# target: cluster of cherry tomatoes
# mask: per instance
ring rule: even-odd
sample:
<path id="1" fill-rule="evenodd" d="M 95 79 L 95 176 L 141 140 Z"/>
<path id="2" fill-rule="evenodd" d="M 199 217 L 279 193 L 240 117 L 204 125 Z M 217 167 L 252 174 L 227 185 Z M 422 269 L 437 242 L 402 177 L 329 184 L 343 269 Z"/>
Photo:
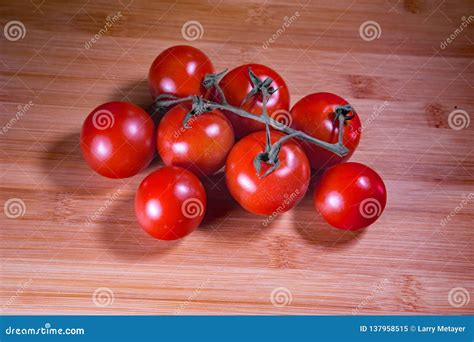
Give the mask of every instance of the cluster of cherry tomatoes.
<path id="1" fill-rule="evenodd" d="M 342 97 L 329 93 L 314 93 L 303 98 L 290 108 L 290 92 L 283 78 L 269 67 L 258 64 L 242 65 L 228 72 L 218 82 L 219 89 L 204 86 L 205 77 L 216 73 L 210 60 L 201 50 L 188 46 L 174 46 L 160 53 L 151 66 L 148 78 L 152 98 L 167 96 L 178 99 L 192 96 L 240 108 L 256 117 L 261 116 L 265 105 L 267 115 L 280 120 L 282 125 L 329 143 L 336 143 L 340 137 L 348 152 L 342 157 L 323 147 L 295 137 L 287 137 L 277 150 L 278 163 L 272 167 L 264 158 L 257 158 L 286 135 L 275 128 L 269 129 L 260 121 L 240 116 L 231 110 L 215 109 L 186 118 L 193 109 L 192 104 L 184 101 L 168 107 L 157 124 L 151 115 L 136 105 L 124 102 L 108 102 L 94 109 L 84 121 L 81 134 L 81 150 L 86 161 L 97 173 L 110 178 L 122 178 L 134 176 L 149 165 L 157 151 L 165 166 L 149 174 L 140 184 L 135 197 L 135 211 L 138 222 L 153 237 L 165 240 L 178 239 L 190 233 L 201 224 L 206 210 L 206 193 L 200 179 L 213 174 L 224 168 L 226 183 L 231 195 L 244 209 L 259 215 L 275 215 L 289 210 L 297 204 L 307 192 L 312 171 L 318 179 L 314 191 L 314 207 L 328 223 L 337 228 L 348 230 L 357 230 L 372 224 L 384 210 L 386 202 L 386 189 L 381 177 L 369 167 L 359 163 L 345 162 L 357 148 L 362 130 L 358 114 L 353 110 L 340 135 L 336 114 L 336 108 L 349 105 Z M 256 89 L 249 70 L 261 81 L 270 80 L 273 91 L 266 101 Z"/>

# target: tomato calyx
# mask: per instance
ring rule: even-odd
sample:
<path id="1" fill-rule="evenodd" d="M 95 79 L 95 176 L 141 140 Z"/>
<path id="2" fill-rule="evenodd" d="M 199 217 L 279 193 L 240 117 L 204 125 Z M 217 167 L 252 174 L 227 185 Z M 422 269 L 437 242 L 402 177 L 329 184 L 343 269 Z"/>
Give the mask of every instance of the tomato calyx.
<path id="1" fill-rule="evenodd" d="M 277 142 L 272 146 L 268 152 L 267 151 L 257 154 L 254 160 L 254 164 L 256 171 L 257 175 L 263 178 L 267 176 L 275 170 L 280 166 L 280 161 L 278 157 L 281 147 L 282 143 Z M 267 169 L 263 175 L 261 175 L 261 164 L 262 162 L 272 166 Z"/>
<path id="2" fill-rule="evenodd" d="M 209 89 L 213 88 L 216 90 L 220 97 L 222 105 L 223 104 L 227 104 L 227 100 L 226 99 L 223 91 L 219 84 L 220 79 L 227 73 L 228 69 L 226 67 L 224 70 L 218 73 L 214 73 L 206 74 L 202 83 L 205 88 L 205 89 Z"/>
<path id="3" fill-rule="evenodd" d="M 344 119 L 344 121 L 348 121 L 354 118 L 355 116 L 355 114 L 351 105 L 349 104 L 347 104 L 343 106 L 337 106 L 334 112 L 335 116 L 334 118 L 334 122 L 335 122 L 342 116 Z"/>
<path id="4" fill-rule="evenodd" d="M 248 71 L 250 79 L 252 83 L 253 88 L 252 89 L 246 96 L 241 103 L 241 107 L 251 98 L 259 93 L 261 93 L 264 98 L 264 93 L 269 93 L 267 94 L 271 95 L 277 91 L 278 91 L 278 88 L 273 88 L 271 85 L 273 81 L 270 77 L 267 78 L 262 81 L 259 79 L 251 69 L 252 68 L 248 68 Z"/>
<path id="5" fill-rule="evenodd" d="M 282 144 L 286 139 L 280 142 L 283 138 L 290 137 L 288 136 L 283 137 L 280 140 L 272 145 L 269 140 L 270 135 L 268 133 L 266 136 L 266 144 L 265 151 L 257 154 L 253 162 L 257 175 L 263 178 L 270 174 L 280 166 L 279 154 Z M 261 175 L 261 166 L 262 162 L 272 166 L 268 169 L 267 169 L 263 175 Z"/>
<path id="6" fill-rule="evenodd" d="M 204 100 L 201 96 L 193 96 L 192 101 L 192 107 L 190 111 L 186 114 L 183 120 L 182 124 L 185 129 L 187 129 L 191 128 L 188 124 L 191 118 L 199 116 L 202 114 L 209 112 L 213 110 Z"/>
<path id="7" fill-rule="evenodd" d="M 218 82 L 225 74 L 228 70 L 226 67 L 224 70 L 218 73 L 212 73 L 206 74 L 202 83 L 205 88 L 208 89 L 209 89 L 214 86 L 218 86 Z"/>
<path id="8" fill-rule="evenodd" d="M 188 129 L 193 128 L 188 125 L 189 120 L 192 118 L 216 109 L 231 112 L 241 117 L 251 119 L 261 123 L 265 124 L 266 137 L 266 146 L 264 151 L 256 156 L 254 162 L 255 170 L 260 177 L 264 177 L 276 170 L 280 165 L 278 157 L 282 144 L 286 141 L 292 138 L 298 138 L 311 143 L 328 150 L 337 155 L 342 157 L 348 154 L 350 150 L 343 144 L 343 133 L 345 122 L 352 119 L 355 115 L 352 108 L 349 104 L 336 107 L 334 120 L 339 120 L 339 128 L 338 141 L 335 143 L 329 143 L 283 124 L 269 116 L 267 110 L 267 103 L 270 98 L 278 89 L 271 86 L 273 81 L 270 77 L 262 81 L 249 68 L 248 70 L 250 79 L 253 85 L 252 89 L 247 95 L 241 105 L 250 99 L 254 95 L 260 94 L 262 103 L 262 111 L 261 115 L 256 115 L 245 110 L 241 107 L 236 107 L 229 104 L 226 100 L 223 92 L 218 83 L 218 81 L 224 74 L 227 70 L 218 73 L 208 74 L 204 77 L 203 86 L 207 89 L 213 87 L 220 95 L 220 103 L 206 99 L 202 96 L 195 95 L 181 98 L 168 94 L 162 94 L 155 99 L 154 107 L 157 111 L 185 102 L 192 102 L 192 108 L 186 115 L 183 121 L 183 128 Z M 270 127 L 287 134 L 274 143 L 270 143 Z M 265 171 L 264 175 L 260 175 L 262 162 L 272 166 Z"/>

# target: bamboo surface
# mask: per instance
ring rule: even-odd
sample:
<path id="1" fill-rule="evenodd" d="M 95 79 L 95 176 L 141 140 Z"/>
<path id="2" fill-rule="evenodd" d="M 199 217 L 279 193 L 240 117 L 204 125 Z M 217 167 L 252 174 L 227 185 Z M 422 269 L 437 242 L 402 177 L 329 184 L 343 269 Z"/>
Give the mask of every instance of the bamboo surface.
<path id="1" fill-rule="evenodd" d="M 473 152 L 474 122 L 456 130 L 450 112 L 474 121 L 474 19 L 459 33 L 454 33 L 474 12 L 473 1 L 406 0 L 402 1 L 337 0 L 309 1 L 154 1 L 138 0 L 104 1 L 1 1 L 0 17 L 2 28 L 14 19 L 24 24 L 24 37 L 13 41 L 0 36 L 0 125 L 1 205 L 1 305 L 3 314 L 467 314 L 474 314 L 474 228 L 474 157 Z M 364 125 L 361 142 L 352 160 L 368 164 L 380 173 L 386 183 L 389 199 L 384 213 L 374 225 L 359 233 L 341 232 L 328 227 L 313 209 L 311 190 L 297 208 L 279 216 L 265 228 L 262 219 L 244 211 L 228 196 L 222 172 L 204 181 L 208 195 L 208 209 L 203 225 L 189 237 L 177 242 L 160 242 L 149 237 L 136 225 L 132 200 L 139 182 L 162 162 L 158 160 L 134 178 L 119 180 L 106 179 L 92 172 L 82 159 L 78 143 L 81 124 L 88 113 L 101 103 L 114 100 L 132 101 L 146 108 L 151 102 L 146 79 L 149 66 L 160 51 L 176 44 L 189 44 L 205 51 L 218 70 L 256 61 L 276 69 L 288 83 L 293 103 L 308 93 L 327 90 L 347 98 L 358 112 Z M 202 37 L 192 41 L 185 40 L 181 28 L 192 20 L 202 25 Z M 375 20 L 380 36 L 372 40 L 360 34 L 361 24 Z M 10 199 L 20 199 L 24 206 L 23 215 L 16 218 L 5 210 Z M 120 18 L 102 34 L 98 32 L 120 11 Z M 86 49 L 85 45 L 96 35 L 100 37 Z M 452 35 L 456 35 L 444 48 L 440 45 Z"/>

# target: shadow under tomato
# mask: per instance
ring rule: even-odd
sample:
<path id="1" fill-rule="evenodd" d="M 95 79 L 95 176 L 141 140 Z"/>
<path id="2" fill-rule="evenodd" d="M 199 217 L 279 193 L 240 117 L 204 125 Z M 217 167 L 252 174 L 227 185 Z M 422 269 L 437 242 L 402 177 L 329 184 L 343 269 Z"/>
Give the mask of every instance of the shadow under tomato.
<path id="1" fill-rule="evenodd" d="M 135 191 L 129 189 L 126 194 L 120 195 L 107 210 L 106 216 L 101 224 L 100 239 L 107 249 L 111 251 L 113 255 L 120 259 L 136 261 L 143 259 L 165 255 L 180 244 L 180 240 L 166 241 L 157 240 L 149 235 L 141 228 L 136 220 L 134 210 L 134 203 Z"/>
<path id="2" fill-rule="evenodd" d="M 82 187 L 86 187 L 88 181 L 93 184 L 93 187 L 108 188 L 114 187 L 116 184 L 120 184 L 121 180 L 115 179 L 109 179 L 98 174 L 92 169 L 89 166 L 83 158 L 80 146 L 80 126 L 77 133 L 70 133 L 60 137 L 50 145 L 45 146 L 48 150 L 41 154 L 40 165 L 45 179 L 51 181 L 55 186 L 69 190 L 73 190 Z M 124 180 L 134 177 L 144 177 L 150 173 L 163 165 L 163 164 L 157 152 L 150 164 L 136 175 Z"/>
<path id="3" fill-rule="evenodd" d="M 320 216 L 319 220 L 308 226 L 305 226 L 300 224 L 296 225 L 297 232 L 307 241 L 313 244 L 328 247 L 338 247 L 344 245 L 350 245 L 357 242 L 357 238 L 364 234 L 366 230 L 350 231 L 337 229 L 327 224 Z"/>
<path id="4" fill-rule="evenodd" d="M 153 99 L 150 93 L 148 84 L 148 80 L 146 77 L 143 79 L 131 81 L 127 81 L 124 85 L 118 87 L 116 92 L 111 95 L 110 101 L 117 101 L 130 102 L 138 106 L 139 106 L 147 112 L 151 113 L 152 109 Z M 151 115 L 155 123 L 155 126 L 157 126 L 163 114 L 157 114 L 159 113 Z"/>
<path id="5" fill-rule="evenodd" d="M 213 175 L 201 178 L 202 183 L 205 188 L 207 197 L 206 212 L 203 222 L 206 225 L 210 225 L 228 216 L 229 213 L 238 208 L 237 204 L 233 200 L 226 186 L 224 172 L 219 172 Z"/>
<path id="6" fill-rule="evenodd" d="M 147 111 L 152 104 L 153 100 L 148 87 L 148 82 L 147 78 L 137 80 L 129 81 L 124 82 L 124 84 L 120 85 L 116 88 L 116 92 L 111 95 L 110 101 L 119 101 L 130 102 L 141 107 Z"/>
<path id="7" fill-rule="evenodd" d="M 250 235 L 256 235 L 265 230 L 270 229 L 271 223 L 266 227 L 263 226 L 264 216 L 259 216 L 248 212 L 239 206 L 239 205 L 232 197 L 227 188 L 225 181 L 225 173 L 222 171 L 208 177 L 201 178 L 203 184 L 206 190 L 207 202 L 206 214 L 199 230 L 210 234 L 216 232 L 220 235 L 225 237 L 240 238 L 238 237 L 246 238 Z"/>
<path id="8" fill-rule="evenodd" d="M 357 238 L 364 234 L 366 230 L 350 231 L 337 229 L 329 225 L 324 219 L 316 210 L 313 203 L 313 196 L 315 187 L 321 175 L 322 174 L 313 174 L 310 183 L 308 190 L 305 196 L 297 206 L 293 209 L 296 217 L 301 218 L 301 221 L 295 225 L 296 230 L 304 239 L 312 244 L 327 247 L 340 247 L 345 245 L 348 246 L 357 242 Z"/>
<path id="9" fill-rule="evenodd" d="M 71 189 L 79 187 L 84 181 L 93 172 L 88 166 L 82 156 L 80 148 L 80 127 L 77 133 L 70 133 L 60 137 L 49 145 L 45 145 L 46 151 L 41 155 L 40 164 L 44 177 L 59 187 Z"/>

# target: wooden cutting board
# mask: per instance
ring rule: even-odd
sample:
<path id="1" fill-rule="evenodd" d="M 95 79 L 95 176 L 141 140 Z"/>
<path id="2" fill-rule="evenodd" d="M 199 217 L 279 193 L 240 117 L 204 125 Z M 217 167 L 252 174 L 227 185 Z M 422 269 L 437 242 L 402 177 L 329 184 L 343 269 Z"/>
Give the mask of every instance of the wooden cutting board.
<path id="1" fill-rule="evenodd" d="M 474 186 L 474 63 L 474 3 L 469 0 L 449 2 L 435 0 L 375 1 L 364 0 L 284 1 L 158 1 L 134 0 L 104 1 L 23 1 L 1 1 L 0 18 L 4 31 L 0 41 L 1 204 L 5 209 L 1 216 L 1 282 L 2 312 L 8 314 L 461 314 L 474 314 L 473 252 Z M 337 231 L 327 226 L 312 208 L 312 189 L 297 208 L 278 217 L 266 228 L 261 219 L 244 211 L 227 195 L 222 173 L 205 180 L 209 199 L 205 223 L 189 237 L 177 242 L 164 243 L 148 237 L 135 223 L 132 200 L 139 182 L 162 162 L 156 160 L 148 169 L 131 179 L 109 180 L 94 174 L 83 161 L 78 147 L 81 124 L 88 113 L 100 103 L 115 100 L 131 101 L 147 108 L 151 102 L 146 79 L 149 66 L 160 51 L 176 44 L 189 44 L 203 50 L 219 70 L 250 62 L 264 63 L 278 71 L 288 83 L 294 103 L 306 94 L 321 91 L 334 92 L 350 100 L 365 124 L 360 145 L 352 160 L 368 164 L 380 173 L 388 188 L 388 204 L 378 222 L 359 234 Z"/>

